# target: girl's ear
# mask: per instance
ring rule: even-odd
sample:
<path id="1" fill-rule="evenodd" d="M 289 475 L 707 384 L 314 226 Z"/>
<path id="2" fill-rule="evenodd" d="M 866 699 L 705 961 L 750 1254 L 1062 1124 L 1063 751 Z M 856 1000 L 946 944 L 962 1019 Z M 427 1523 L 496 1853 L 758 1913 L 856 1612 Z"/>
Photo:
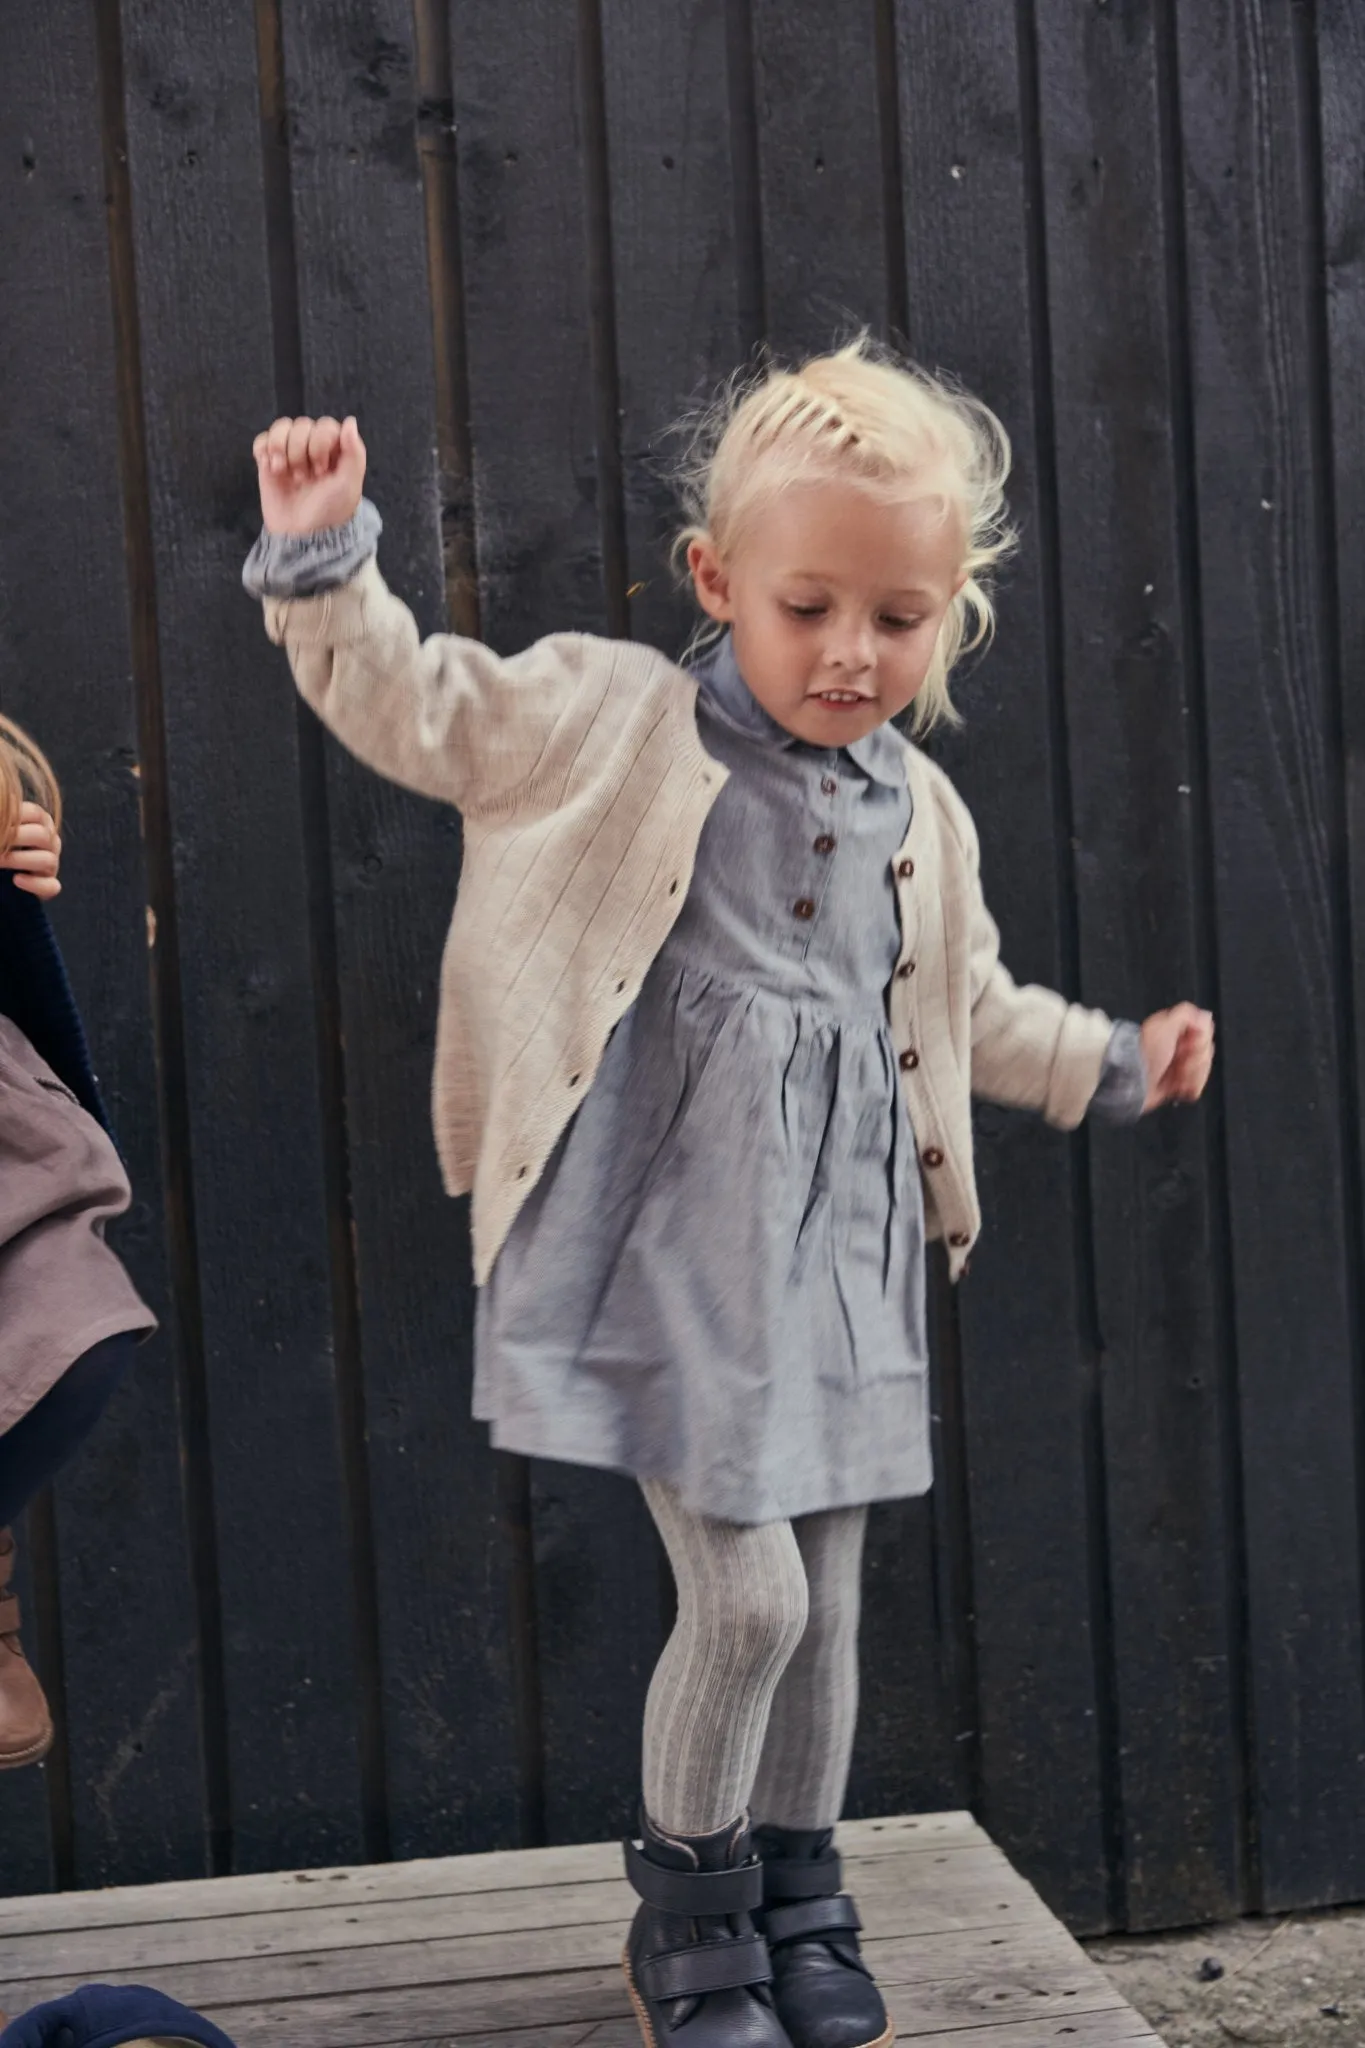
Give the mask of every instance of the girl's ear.
<path id="1" fill-rule="evenodd" d="M 709 616 L 720 622 L 729 622 L 733 616 L 728 573 L 710 537 L 702 536 L 691 540 L 687 550 L 687 561 L 698 603 Z"/>

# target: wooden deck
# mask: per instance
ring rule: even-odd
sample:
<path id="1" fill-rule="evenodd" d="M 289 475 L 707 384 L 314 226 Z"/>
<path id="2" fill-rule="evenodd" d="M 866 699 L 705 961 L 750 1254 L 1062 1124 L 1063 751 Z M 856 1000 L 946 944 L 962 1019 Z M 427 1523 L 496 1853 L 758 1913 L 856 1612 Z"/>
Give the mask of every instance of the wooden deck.
<path id="1" fill-rule="evenodd" d="M 632 1902 L 615 1845 L 593 1845 L 0 1901 L 0 2004 L 11 2016 L 84 1981 L 151 1983 L 212 2016 L 244 2048 L 387 2048 L 387 2044 L 458 2044 L 464 2048 L 637 2048 L 618 1960 Z M 967 1814 L 944 1814 L 850 1823 L 840 1831 L 848 1878 L 867 1925 L 867 1953 L 888 1995 L 901 2037 L 962 2048 L 1111 2048 L 1111 2044 L 1158 2044 L 1158 2037 L 1124 2001 Z"/>

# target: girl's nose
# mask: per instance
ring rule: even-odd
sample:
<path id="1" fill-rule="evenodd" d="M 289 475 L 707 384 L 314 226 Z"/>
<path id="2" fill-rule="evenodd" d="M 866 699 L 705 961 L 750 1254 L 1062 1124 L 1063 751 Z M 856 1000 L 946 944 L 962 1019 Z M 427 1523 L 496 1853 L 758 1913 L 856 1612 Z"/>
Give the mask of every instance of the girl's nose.
<path id="1" fill-rule="evenodd" d="M 827 657 L 831 665 L 848 673 L 858 673 L 871 667 L 875 659 L 875 642 L 870 623 L 866 621 L 849 621 L 835 627 L 827 643 Z"/>

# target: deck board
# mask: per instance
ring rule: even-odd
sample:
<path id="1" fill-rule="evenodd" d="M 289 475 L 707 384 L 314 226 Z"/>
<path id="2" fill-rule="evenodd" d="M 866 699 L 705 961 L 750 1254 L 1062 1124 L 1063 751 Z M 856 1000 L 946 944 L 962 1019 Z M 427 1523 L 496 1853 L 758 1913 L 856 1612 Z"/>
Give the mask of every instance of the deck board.
<path id="1" fill-rule="evenodd" d="M 289 1873 L 5 1901 L 0 1906 L 0 2007 L 14 2015 L 81 1982 L 150 1982 L 215 2018 L 242 2048 L 568 2048 L 638 2048 L 618 1961 L 632 1902 L 616 1845 L 598 1844 L 329 1871 Z M 849 1823 L 840 1832 L 848 1879 L 866 1920 L 866 1953 L 888 1996 L 901 2038 L 962 2048 L 1108 2047 L 1159 2041 L 967 1814 L 944 1814 Z"/>

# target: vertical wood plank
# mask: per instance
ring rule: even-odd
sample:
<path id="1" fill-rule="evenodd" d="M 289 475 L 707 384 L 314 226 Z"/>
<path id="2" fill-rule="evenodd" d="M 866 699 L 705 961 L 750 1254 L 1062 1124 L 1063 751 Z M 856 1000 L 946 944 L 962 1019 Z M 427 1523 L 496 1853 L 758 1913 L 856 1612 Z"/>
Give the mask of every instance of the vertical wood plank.
<path id="1" fill-rule="evenodd" d="M 1343 1154 L 1342 846 L 1333 685 L 1326 613 L 1319 337 L 1319 227 L 1310 157 L 1312 66 L 1290 10 L 1252 3 L 1177 9 L 1203 614 L 1236 1304 L 1258 1833 L 1265 1910 L 1359 1896 L 1365 1884 L 1360 1758 L 1365 1752 L 1362 1684 L 1357 1304 L 1347 1271 L 1359 1228 L 1353 1166 Z"/>
<path id="2" fill-rule="evenodd" d="M 679 516 L 667 466 L 678 451 L 668 432 L 686 406 L 708 398 L 759 337 L 746 329 L 736 228 L 735 139 L 731 131 L 726 9 L 719 0 L 686 0 L 664 9 L 639 9 L 626 0 L 602 0 L 602 28 L 610 171 L 627 557 L 632 590 L 631 631 L 668 652 L 680 651 L 690 629 L 693 608 L 674 587 L 665 555 Z"/>
<path id="3" fill-rule="evenodd" d="M 299 724 L 292 691 L 239 584 L 241 560 L 258 526 L 250 440 L 275 411 L 254 12 L 247 0 L 203 14 L 156 0 L 128 0 L 122 19 L 153 534 L 183 978 L 187 1074 L 224 1636 L 233 1866 L 242 1869 L 349 1861 L 363 1853 L 356 1720 L 355 1632 L 332 1339 L 332 1296 L 307 862 L 299 795 Z"/>
<path id="4" fill-rule="evenodd" d="M 767 338 L 780 353 L 816 353 L 864 324 L 880 334 L 887 324 L 888 300 L 875 0 L 831 10 L 792 7 L 780 0 L 754 0 L 753 28 Z"/>
<path id="5" fill-rule="evenodd" d="M 1332 741 L 1344 775 L 1350 916 L 1351 1072 L 1343 1098 L 1344 1135 L 1358 1162 L 1365 1133 L 1362 1123 L 1362 1073 L 1365 1069 L 1365 704 L 1357 680 L 1365 670 L 1365 586 L 1358 569 L 1360 542 L 1365 530 L 1365 192 L 1365 17 L 1346 0 L 1321 0 L 1316 12 L 1316 106 L 1323 235 L 1321 282 L 1325 298 L 1334 554 L 1332 569 L 1333 622 L 1336 641 L 1336 712 L 1340 722 Z M 1346 1256 L 1359 1270 L 1360 1240 L 1358 1232 L 1346 1240 Z M 1358 1513 L 1365 1508 L 1365 1479 L 1358 1460 L 1355 1481 Z M 1352 1825 L 1360 1833 L 1358 1796 Z"/>
<path id="6" fill-rule="evenodd" d="M 5 381 L 21 401 L 6 408 L 0 496 L 0 699 L 50 750 L 67 796 L 65 893 L 53 911 L 134 1188 L 134 1206 L 110 1236 L 163 1321 L 90 1443 L 58 1485 L 57 1518 L 72 1864 L 66 1881 L 89 1885 L 205 1874 L 207 1845 L 200 1747 L 196 1618 L 190 1579 L 175 1384 L 175 1317 L 168 1280 L 148 956 L 147 889 L 139 816 L 139 742 L 123 553 L 113 330 L 100 125 L 100 83 L 93 20 L 78 11 L 49 21 L 30 14 L 7 25 L 0 100 L 5 196 L 0 212 L 0 274 L 5 280 Z"/>
<path id="7" fill-rule="evenodd" d="M 1119 1015 L 1140 1016 L 1183 995 L 1214 999 L 1201 906 L 1202 776 L 1188 733 L 1199 702 L 1185 671 L 1194 636 L 1185 614 L 1191 541 L 1178 512 L 1192 481 L 1177 468 L 1178 411 L 1167 299 L 1168 237 L 1176 231 L 1161 207 L 1163 149 L 1153 8 L 1088 11 L 1081 34 L 1065 0 L 1040 0 L 1037 13 L 1063 622 L 1061 656 L 1072 789 L 1081 950 L 1087 994 Z M 1153 1118 L 1134 1133 L 1097 1133 L 1091 1149 L 1123 1831 L 1123 1924 L 1150 1927 L 1235 1914 L 1241 1907 L 1241 1741 L 1235 1501 L 1230 1483 L 1230 1362 L 1217 1308 L 1223 1282 L 1212 1240 L 1208 1112 Z"/>
<path id="8" fill-rule="evenodd" d="M 451 1204 L 439 1186 L 429 1107 L 439 961 L 454 894 L 460 842 L 456 815 L 386 786 L 329 745 L 328 780 L 349 1153 L 384 1690 L 389 1839 L 397 1856 L 432 1855 L 516 1842 L 519 1791 L 511 1665 L 509 1559 L 499 1520 L 496 1465 L 468 1414 L 473 1306 L 465 1204 Z M 357 411 L 371 451 L 369 487 L 384 512 L 384 569 L 428 631 L 446 622 L 434 444 L 436 409 L 412 9 L 396 0 L 310 4 L 283 11 L 304 398 L 310 411 Z M 421 118 L 451 121 L 434 105 Z"/>
<path id="9" fill-rule="evenodd" d="M 598 444 L 604 362 L 594 355 L 590 279 L 606 266 L 590 245 L 584 133 L 592 82 L 583 73 L 593 46 L 574 10 L 547 0 L 465 0 L 450 13 L 458 157 L 480 614 L 484 636 L 506 649 L 553 629 L 603 630 L 608 612 L 603 548 L 610 461 Z M 637 1489 L 610 1475 L 536 1462 L 530 1478 L 545 1832 L 551 1841 L 598 1838 L 631 1825 L 639 1778 L 639 1733 L 645 1686 L 662 1637 L 658 1549 Z"/>
<path id="10" fill-rule="evenodd" d="M 1095 1366 L 1078 1271 L 1079 1192 L 1067 1146 L 1031 1121 L 984 1109 L 978 1120 L 978 1166 L 987 1230 L 960 1299 L 981 1723 L 982 1818 L 1052 1906 L 1077 1927 L 1102 1926 L 1110 1916 L 1104 1749 L 1096 1627 L 1103 1622 L 1094 1562 Z M 1017 975 L 1065 988 L 1072 979 L 1065 767 L 1056 750 L 1045 534 L 1034 351 L 1038 280 L 1029 276 L 1027 128 L 1013 5 L 991 0 L 977 8 L 897 6 L 897 30 L 910 347 L 922 361 L 947 367 L 1000 413 L 1015 442 L 1016 466 L 1010 497 L 1026 539 L 1002 601 L 1000 647 L 959 692 L 968 728 L 939 751 L 977 818 L 986 895 L 1002 928 L 1005 959 Z"/>

